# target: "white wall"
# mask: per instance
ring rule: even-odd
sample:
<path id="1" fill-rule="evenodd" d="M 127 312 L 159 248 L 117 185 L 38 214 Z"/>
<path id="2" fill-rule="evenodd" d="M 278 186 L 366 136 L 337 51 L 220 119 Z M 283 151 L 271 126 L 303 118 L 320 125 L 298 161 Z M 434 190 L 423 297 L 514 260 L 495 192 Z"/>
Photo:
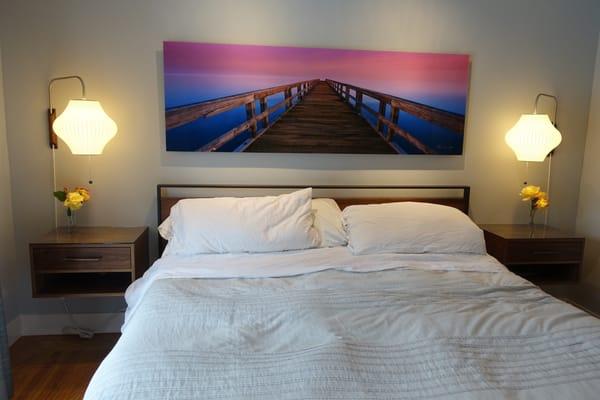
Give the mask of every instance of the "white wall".
<path id="1" fill-rule="evenodd" d="M 505 133 L 523 112 L 531 112 L 535 95 L 541 91 L 557 94 L 561 102 L 559 120 L 564 139 L 554 158 L 552 223 L 566 228 L 574 225 L 600 11 L 595 0 L 424 1 L 282 0 L 187 0 L 173 1 L 149 0 L 55 0 L 50 7 L 46 1 L 2 2 L 0 32 L 3 41 L 7 120 L 18 257 L 22 273 L 22 309 L 24 313 L 60 312 L 60 305 L 51 300 L 31 300 L 26 243 L 52 227 L 51 160 L 46 137 L 47 81 L 54 76 L 79 73 L 87 81 L 89 97 L 99 99 L 119 126 L 119 134 L 94 162 L 93 200 L 80 215 L 81 223 L 109 225 L 155 225 L 155 185 L 160 182 L 230 183 L 365 184 L 467 184 L 472 186 L 472 216 L 479 222 L 527 222 L 527 211 L 517 195 L 526 170 L 502 141 Z M 464 155 L 459 157 L 315 155 L 286 155 L 166 153 L 164 137 L 161 48 L 163 40 L 308 46 L 363 49 L 469 53 L 473 57 Z M 71 155 L 62 147 L 58 152 L 59 186 L 87 182 L 86 160 Z M 64 108 L 67 98 L 79 95 L 77 85 L 63 84 L 56 91 L 58 109 Z M 117 308 L 120 304 L 87 300 L 78 311 Z M 544 165 L 532 165 L 529 181 L 543 183 Z"/>
<path id="2" fill-rule="evenodd" d="M 586 237 L 585 260 L 584 264 L 583 279 L 600 289 L 600 157 L 597 157 L 600 153 L 600 37 L 599 35 L 591 101 L 583 167 L 582 173 L 577 220 L 577 231 Z"/>
<path id="3" fill-rule="evenodd" d="M 13 321 L 18 315 L 19 311 L 17 307 L 17 293 L 15 289 L 15 283 L 20 280 L 22 273 L 17 266 L 15 258 L 15 247 L 10 175 L 5 118 L 5 106 L 2 71 L 0 69 L 0 286 L 2 291 L 4 306 L 4 310 L 7 323 Z M 0 48 L 0 66 L 2 61 L 2 53 Z"/>

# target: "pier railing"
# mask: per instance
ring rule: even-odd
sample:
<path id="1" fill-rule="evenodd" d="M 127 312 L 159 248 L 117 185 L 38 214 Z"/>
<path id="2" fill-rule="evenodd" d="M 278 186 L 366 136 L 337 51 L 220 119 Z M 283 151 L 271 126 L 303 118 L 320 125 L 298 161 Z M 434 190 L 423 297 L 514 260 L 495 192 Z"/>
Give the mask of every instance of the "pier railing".
<path id="1" fill-rule="evenodd" d="M 301 100 L 320 80 L 307 80 L 250 92 L 168 109 L 165 115 L 167 130 L 181 126 L 201 118 L 206 118 L 232 110 L 241 106 L 245 106 L 246 112 L 246 120 L 200 148 L 198 151 L 215 151 L 231 140 L 248 130 L 254 138 L 258 137 L 271 126 L 270 117 L 273 113 L 283 107 L 288 110 L 294 106 L 294 99 Z M 267 106 L 267 98 L 278 93 L 284 93 L 284 99 L 271 107 Z M 258 123 L 264 121 L 264 127 L 259 131 Z M 261 108 L 257 114 L 256 104 L 257 99 Z"/>
<path id="2" fill-rule="evenodd" d="M 402 111 L 450 130 L 458 134 L 463 134 L 464 128 L 464 116 L 408 100 L 341 82 L 330 80 L 326 80 L 330 87 L 345 101 L 349 103 L 351 98 L 354 102 L 354 108 L 359 113 L 364 110 L 374 116 L 377 122 L 373 128 L 389 142 L 391 142 L 395 134 L 403 138 L 425 154 L 435 154 L 435 151 L 408 132 L 398 126 L 399 112 Z M 364 95 L 379 101 L 379 109 L 375 110 L 363 102 Z M 391 106 L 391 114 L 389 119 L 386 115 L 387 106 Z M 350 92 L 354 90 L 354 96 Z M 384 128 L 387 127 L 387 133 Z"/>

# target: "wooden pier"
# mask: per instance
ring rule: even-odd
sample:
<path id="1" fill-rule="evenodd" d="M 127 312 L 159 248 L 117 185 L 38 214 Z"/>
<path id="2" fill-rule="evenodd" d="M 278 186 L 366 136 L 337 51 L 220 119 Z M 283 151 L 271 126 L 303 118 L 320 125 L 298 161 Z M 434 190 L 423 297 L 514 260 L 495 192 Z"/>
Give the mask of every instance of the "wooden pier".
<path id="1" fill-rule="evenodd" d="M 268 130 L 251 142 L 245 151 L 250 152 L 265 152 L 276 153 L 283 152 L 316 153 L 385 154 L 394 154 L 398 152 L 360 116 L 340 98 L 326 81 L 320 81 L 315 86 L 305 97 L 301 103 L 297 104 L 294 108 L 284 115 Z"/>
<path id="2" fill-rule="evenodd" d="M 165 117 L 167 130 L 192 122 L 200 118 L 207 118 L 243 106 L 246 110 L 246 121 L 201 147 L 198 151 L 206 152 L 215 151 L 231 140 L 247 131 L 251 132 L 254 139 L 272 126 L 270 116 L 276 111 L 282 108 L 289 110 L 295 105 L 294 101 L 300 101 L 319 80 L 311 80 L 294 83 L 221 98 L 209 101 L 173 108 L 166 111 Z M 278 93 L 284 93 L 284 100 L 268 108 L 266 98 Z M 256 114 L 256 100 L 260 105 L 260 113 Z M 262 121 L 264 126 L 260 131 L 258 125 Z M 237 150 L 243 151 L 243 148 Z"/>
<path id="3" fill-rule="evenodd" d="M 350 104 L 354 103 L 354 109 L 358 113 L 364 110 L 374 116 L 377 122 L 373 127 L 379 133 L 386 138 L 387 142 L 392 142 L 394 135 L 398 135 L 425 154 L 435 154 L 435 151 L 408 132 L 398 126 L 400 111 L 404 112 L 446 128 L 458 134 L 463 135 L 464 129 L 464 116 L 408 100 L 341 82 L 327 80 L 327 82 L 343 100 Z M 362 102 L 365 95 L 378 101 L 379 106 L 377 111 Z M 390 108 L 390 117 L 386 117 L 388 108 Z"/>
<path id="4" fill-rule="evenodd" d="M 371 90 L 332 80 L 309 80 L 175 108 L 166 111 L 166 129 L 174 128 L 201 118 L 207 118 L 243 106 L 246 110 L 246 121 L 201 147 L 198 151 L 216 151 L 233 139 L 246 132 L 250 132 L 250 137 L 234 151 L 281 153 L 314 153 L 391 154 L 404 152 L 393 140 L 397 134 L 424 154 L 435 154 L 434 150 L 398 126 L 400 110 L 462 135 L 464 127 L 464 116 Z M 282 92 L 284 99 L 271 107 L 267 106 L 266 98 Z M 378 111 L 365 104 L 363 96 L 367 96 L 377 101 L 379 105 Z M 371 114 L 376 122 L 372 124 L 362 116 L 362 112 Z M 283 108 L 285 112 L 275 120 L 272 119 L 272 113 Z M 257 114 L 257 102 L 260 109 Z"/>

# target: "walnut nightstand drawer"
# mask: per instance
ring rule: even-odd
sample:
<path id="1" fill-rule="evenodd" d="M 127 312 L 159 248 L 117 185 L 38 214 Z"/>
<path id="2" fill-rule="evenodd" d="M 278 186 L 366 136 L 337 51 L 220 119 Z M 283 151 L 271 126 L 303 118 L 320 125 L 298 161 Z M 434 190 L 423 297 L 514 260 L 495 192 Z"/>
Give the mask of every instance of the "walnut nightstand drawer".
<path id="1" fill-rule="evenodd" d="M 547 240 L 513 240 L 508 242 L 505 262 L 511 264 L 516 264 L 521 263 L 526 264 L 541 263 L 545 264 L 552 263 L 577 263 L 581 262 L 583 251 L 583 240 L 567 240 L 563 239 L 559 240 L 545 239 Z"/>
<path id="2" fill-rule="evenodd" d="M 32 297 L 121 296 L 129 285 L 143 274 L 149 266 L 148 241 L 148 228 L 77 227 L 71 230 L 57 229 L 49 233 L 30 245 L 30 254 L 32 281 Z"/>
<path id="3" fill-rule="evenodd" d="M 32 261 L 37 271 L 49 270 L 56 271 L 62 270 L 69 271 L 121 271 L 126 272 L 131 270 L 133 266 L 132 263 L 131 251 L 129 247 L 74 246 L 61 246 L 39 247 L 37 246 L 32 248 Z"/>

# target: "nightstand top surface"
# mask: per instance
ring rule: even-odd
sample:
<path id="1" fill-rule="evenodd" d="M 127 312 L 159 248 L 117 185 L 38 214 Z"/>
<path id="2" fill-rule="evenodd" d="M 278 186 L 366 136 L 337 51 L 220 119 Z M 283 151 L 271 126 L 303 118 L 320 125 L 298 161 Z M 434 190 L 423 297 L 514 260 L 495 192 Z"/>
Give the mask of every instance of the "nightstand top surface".
<path id="1" fill-rule="evenodd" d="M 73 227 L 70 231 L 65 228 L 59 228 L 51 231 L 36 240 L 32 244 L 109 244 L 116 244 L 133 243 L 149 228 L 145 227 Z"/>
<path id="2" fill-rule="evenodd" d="M 478 227 L 505 239 L 583 239 L 583 237 L 571 232 L 544 225 L 536 225 L 532 227 L 528 224 L 480 224 Z"/>

